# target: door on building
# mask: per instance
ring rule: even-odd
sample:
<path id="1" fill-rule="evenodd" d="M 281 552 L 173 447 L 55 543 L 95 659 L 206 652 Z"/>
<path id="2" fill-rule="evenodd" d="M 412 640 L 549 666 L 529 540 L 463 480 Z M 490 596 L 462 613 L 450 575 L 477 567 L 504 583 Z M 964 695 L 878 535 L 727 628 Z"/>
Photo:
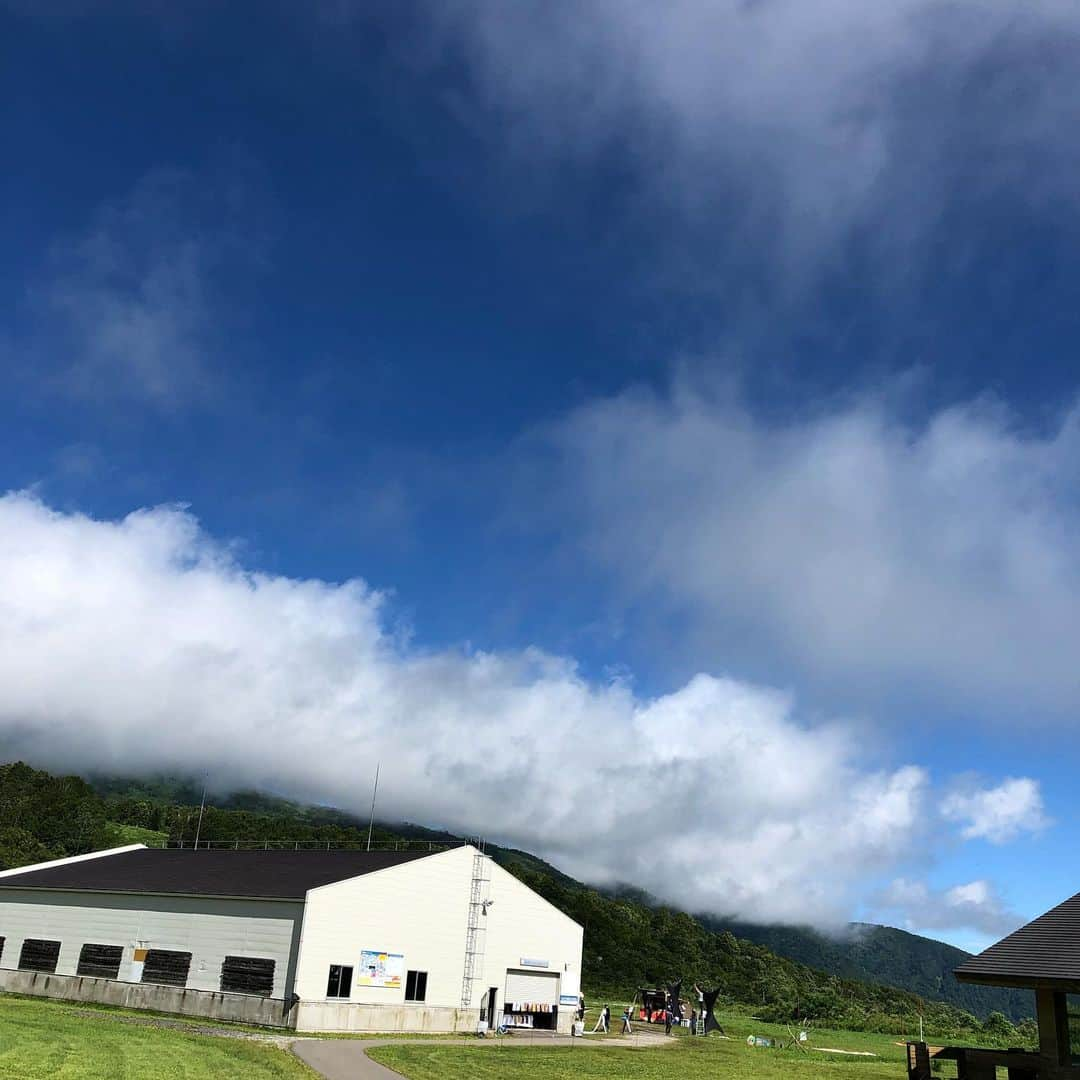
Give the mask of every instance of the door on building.
<path id="1" fill-rule="evenodd" d="M 515 970 L 507 970 L 503 1010 L 510 1026 L 549 1030 L 557 1028 L 560 980 L 558 973 Z"/>
<path id="2" fill-rule="evenodd" d="M 498 987 L 491 987 L 488 992 L 487 999 L 487 1010 L 485 1018 L 486 1019 L 490 1029 L 494 1030 L 498 1027 L 497 1020 L 497 1005 Z"/>

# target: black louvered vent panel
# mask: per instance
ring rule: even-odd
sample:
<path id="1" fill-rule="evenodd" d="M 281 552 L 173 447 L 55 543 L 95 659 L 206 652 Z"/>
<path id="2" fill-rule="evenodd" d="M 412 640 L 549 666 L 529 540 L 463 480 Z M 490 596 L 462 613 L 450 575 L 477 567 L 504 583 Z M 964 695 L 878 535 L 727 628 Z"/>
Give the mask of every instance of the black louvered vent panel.
<path id="1" fill-rule="evenodd" d="M 18 966 L 20 970 L 38 971 L 51 973 L 55 971 L 57 964 L 61 945 L 60 941 L 55 941 L 35 939 L 25 939 L 22 945 Z"/>
<path id="2" fill-rule="evenodd" d="M 80 976 L 113 979 L 118 977 L 123 950 L 122 946 L 94 944 L 87 943 L 81 947 L 76 974 Z"/>
<path id="3" fill-rule="evenodd" d="M 0 936 L 0 958 L 2 958 L 6 939 L 2 936 Z"/>
<path id="4" fill-rule="evenodd" d="M 142 976 L 142 982 L 169 985 L 179 987 L 186 986 L 191 960 L 191 953 L 167 950 L 149 949 L 146 955 Z"/>
<path id="5" fill-rule="evenodd" d="M 230 956 L 225 956 L 221 972 L 221 991 L 269 997 L 272 993 L 275 967 L 275 961 L 271 959 Z"/>

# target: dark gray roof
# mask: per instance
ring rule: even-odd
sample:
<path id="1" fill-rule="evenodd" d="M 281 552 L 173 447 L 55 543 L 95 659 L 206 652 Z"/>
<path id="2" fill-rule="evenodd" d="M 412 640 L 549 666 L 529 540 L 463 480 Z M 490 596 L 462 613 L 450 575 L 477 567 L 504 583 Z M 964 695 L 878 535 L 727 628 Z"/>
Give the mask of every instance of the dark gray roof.
<path id="1" fill-rule="evenodd" d="M 428 857 L 431 852 L 368 852 L 362 851 L 214 850 L 138 849 L 0 878 L 0 889 L 25 888 L 147 894 L 167 894 L 302 899 L 309 889 Z"/>
<path id="2" fill-rule="evenodd" d="M 958 980 L 996 985 L 1032 987 L 1038 985 L 1068 989 L 1080 989 L 1080 893 L 1013 933 L 988 949 L 964 962 L 955 972 Z"/>

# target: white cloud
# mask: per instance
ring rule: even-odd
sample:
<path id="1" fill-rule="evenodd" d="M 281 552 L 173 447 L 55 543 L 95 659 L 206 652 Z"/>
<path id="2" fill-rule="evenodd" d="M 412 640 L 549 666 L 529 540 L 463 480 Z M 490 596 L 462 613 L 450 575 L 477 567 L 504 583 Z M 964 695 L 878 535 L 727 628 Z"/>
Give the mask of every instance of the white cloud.
<path id="1" fill-rule="evenodd" d="M 976 703 L 999 714 L 1020 703 L 1030 712 L 1073 708 L 1078 704 L 1074 657 L 1080 644 L 1080 549 L 1074 540 L 1080 521 L 1072 480 L 1080 463 L 1080 414 L 1073 408 L 1046 432 L 1020 431 L 1003 411 L 979 401 L 942 410 L 918 425 L 898 419 L 887 395 L 869 395 L 765 421 L 729 392 L 714 393 L 683 378 L 666 394 L 628 392 L 584 406 L 570 415 L 550 436 L 564 463 L 556 482 L 580 546 L 617 581 L 626 603 L 680 614 L 700 639 L 698 647 L 749 661 L 762 656 L 846 692 L 866 688 Z"/>
<path id="2" fill-rule="evenodd" d="M 941 811 L 946 820 L 960 824 L 963 837 L 967 839 L 985 839 L 998 844 L 1013 840 L 1022 834 L 1040 832 L 1048 825 L 1039 784 L 1031 778 L 1008 778 L 995 787 L 984 789 L 967 788 L 953 792 L 942 801 Z"/>
<path id="3" fill-rule="evenodd" d="M 441 45 L 463 50 L 481 102 L 507 119 L 498 136 L 528 160 L 566 156 L 623 162 L 612 196 L 623 202 L 628 177 L 639 195 L 630 216 L 663 212 L 692 224 L 672 246 L 685 250 L 697 233 L 716 268 L 764 251 L 790 267 L 837 258 L 838 230 L 860 230 L 862 240 L 907 258 L 894 265 L 893 282 L 911 271 L 912 248 L 958 196 L 968 202 L 1003 191 L 1027 206 L 1074 205 L 1077 106 L 1076 61 L 1080 20 L 1074 5 L 1051 0 L 1020 4 L 987 0 L 901 0 L 883 5 L 854 0 L 675 0 L 662 6 L 643 0 L 499 3 L 488 0 L 459 0 L 433 8 Z"/>
<path id="4" fill-rule="evenodd" d="M 762 919 L 841 919 L 859 882 L 895 867 L 917 838 L 925 809 L 926 775 L 917 766 L 884 769 L 865 764 L 866 740 L 838 725 L 806 726 L 785 693 L 701 674 L 670 694 L 648 700 L 634 695 L 624 681 L 599 686 L 584 679 L 571 661 L 533 649 L 511 654 L 423 650 L 389 628 L 384 597 L 360 581 L 336 584 L 248 572 L 183 510 L 157 507 L 112 522 L 56 512 L 26 494 L 0 497 L 0 746 L 40 762 L 79 769 L 210 769 L 218 784 L 253 784 L 362 810 L 376 761 L 382 762 L 381 812 L 513 841 L 592 881 L 630 881 L 682 905 Z"/>
<path id="5" fill-rule="evenodd" d="M 236 278 L 223 275 L 223 267 L 252 269 L 258 262 L 259 237 L 252 218 L 257 201 L 242 163 L 236 163 L 228 180 L 211 172 L 199 178 L 178 170 L 160 169 L 147 174 L 126 197 L 101 206 L 84 231 L 54 246 L 47 283 L 32 291 L 41 316 L 34 350 L 56 354 L 45 363 L 53 372 L 52 384 L 78 396 L 95 399 L 134 397 L 165 407 L 206 398 L 219 382 L 214 361 L 231 318 L 228 299 L 236 297 Z"/>
<path id="6" fill-rule="evenodd" d="M 992 937 L 1000 937 L 1017 928 L 1025 920 L 1007 906 L 990 882 L 977 880 L 943 889 L 932 889 L 923 882 L 898 878 L 875 897 L 874 906 L 878 918 L 897 921 L 906 929 L 916 932 L 971 929 Z"/>

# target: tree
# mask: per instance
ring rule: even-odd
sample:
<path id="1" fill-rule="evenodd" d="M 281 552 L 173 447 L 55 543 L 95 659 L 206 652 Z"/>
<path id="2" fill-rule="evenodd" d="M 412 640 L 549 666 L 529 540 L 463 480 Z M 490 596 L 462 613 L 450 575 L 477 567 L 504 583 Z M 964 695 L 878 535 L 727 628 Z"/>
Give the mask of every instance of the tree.
<path id="1" fill-rule="evenodd" d="M 28 831 L 17 826 L 0 826 L 0 870 L 12 869 L 21 866 L 47 861 L 55 856 L 54 852 L 42 844 Z"/>
<path id="2" fill-rule="evenodd" d="M 997 1011 L 990 1013 L 982 1027 L 984 1033 L 999 1042 L 1007 1042 L 1011 1040 L 1016 1040 L 1018 1034 L 1016 1028 L 1003 1013 Z"/>

